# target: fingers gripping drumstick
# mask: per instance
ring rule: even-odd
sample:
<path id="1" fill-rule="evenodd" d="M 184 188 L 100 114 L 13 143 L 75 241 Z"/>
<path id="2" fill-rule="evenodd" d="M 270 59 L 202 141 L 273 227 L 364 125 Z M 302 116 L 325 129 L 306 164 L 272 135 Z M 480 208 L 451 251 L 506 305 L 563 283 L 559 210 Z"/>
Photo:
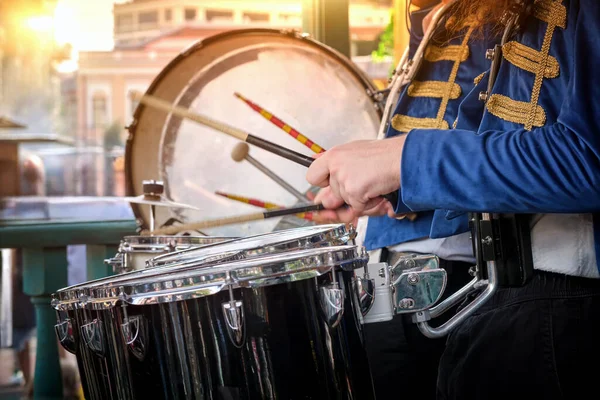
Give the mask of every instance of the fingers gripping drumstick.
<path id="1" fill-rule="evenodd" d="M 272 153 L 304 166 L 309 167 L 314 160 L 313 158 L 303 155 L 271 142 L 262 139 L 236 128 L 190 111 L 182 107 L 172 105 L 165 101 L 149 95 L 145 95 L 138 91 L 130 91 L 130 97 L 138 102 L 191 120 L 212 128 L 240 140 L 254 145 Z M 398 196 L 397 191 L 383 196 L 395 206 L 398 200 Z"/>

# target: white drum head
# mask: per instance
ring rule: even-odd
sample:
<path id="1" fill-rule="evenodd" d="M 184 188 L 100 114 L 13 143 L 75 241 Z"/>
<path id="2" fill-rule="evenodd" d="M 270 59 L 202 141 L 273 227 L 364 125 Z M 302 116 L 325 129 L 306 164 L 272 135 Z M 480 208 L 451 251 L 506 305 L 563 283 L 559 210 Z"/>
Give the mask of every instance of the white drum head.
<path id="1" fill-rule="evenodd" d="M 146 93 L 228 124 L 306 155 L 313 155 L 312 151 L 254 111 L 233 94 L 237 92 L 266 109 L 326 149 L 354 140 L 375 139 L 380 123 L 380 109 L 368 94 L 375 88 L 351 62 L 333 50 L 299 35 L 272 30 L 244 30 L 229 32 L 201 41 L 172 61 L 155 80 Z M 217 131 L 146 106 L 141 105 L 137 109 L 127 145 L 126 162 L 129 196 L 142 194 L 142 179 L 164 180 L 166 196 L 174 201 L 197 206 L 200 210 L 178 210 L 158 206 L 157 227 L 172 217 L 186 223 L 258 212 L 259 208 L 215 195 L 215 190 L 288 206 L 296 205 L 297 199 L 246 161 L 234 162 L 230 153 L 238 141 Z M 304 194 L 309 188 L 305 168 L 250 145 L 250 155 Z M 273 231 L 281 219 L 226 226 L 202 231 L 211 236 L 247 236 Z M 149 211 L 146 207 L 133 204 L 134 210 L 144 226 L 148 227 Z"/>

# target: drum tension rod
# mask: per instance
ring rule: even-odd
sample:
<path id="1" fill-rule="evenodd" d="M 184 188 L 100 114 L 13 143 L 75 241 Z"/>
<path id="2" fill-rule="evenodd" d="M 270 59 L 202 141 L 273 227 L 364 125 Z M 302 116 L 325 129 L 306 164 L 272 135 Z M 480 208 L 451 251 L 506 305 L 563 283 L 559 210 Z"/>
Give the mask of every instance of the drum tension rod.
<path id="1" fill-rule="evenodd" d="M 377 101 L 384 101 L 384 96 L 388 95 L 391 91 L 391 88 L 385 88 L 387 89 L 377 90 L 375 91 L 367 90 L 367 94 L 372 98 Z"/>

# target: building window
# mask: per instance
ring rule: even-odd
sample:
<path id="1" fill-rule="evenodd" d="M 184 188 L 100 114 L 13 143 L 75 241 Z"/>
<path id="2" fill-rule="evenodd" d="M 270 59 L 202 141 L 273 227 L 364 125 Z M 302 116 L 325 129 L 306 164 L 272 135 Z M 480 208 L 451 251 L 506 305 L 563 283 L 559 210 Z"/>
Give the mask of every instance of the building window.
<path id="1" fill-rule="evenodd" d="M 158 12 L 156 11 L 150 11 L 148 12 L 142 12 L 138 14 L 138 23 L 141 24 L 157 24 L 158 22 Z"/>
<path id="2" fill-rule="evenodd" d="M 184 11 L 184 17 L 186 21 L 191 21 L 196 20 L 197 14 L 197 9 L 193 8 L 186 8 Z"/>
<path id="3" fill-rule="evenodd" d="M 133 15 L 131 14 L 124 14 L 120 15 L 117 15 L 115 19 L 115 30 L 118 32 L 125 32 L 129 31 L 133 29 Z"/>
<path id="4" fill-rule="evenodd" d="M 164 15 L 165 21 L 171 21 L 172 19 L 172 9 L 166 9 Z"/>
<path id="5" fill-rule="evenodd" d="M 267 13 L 247 12 L 243 12 L 243 18 L 245 22 L 269 22 L 269 14 Z"/>
<path id="6" fill-rule="evenodd" d="M 92 98 L 92 127 L 97 130 L 106 128 L 107 123 L 107 99 L 105 93 L 95 93 Z"/>
<path id="7" fill-rule="evenodd" d="M 225 21 L 229 21 L 233 20 L 233 12 L 231 11 L 213 10 L 206 10 L 206 19 L 208 22 Z"/>

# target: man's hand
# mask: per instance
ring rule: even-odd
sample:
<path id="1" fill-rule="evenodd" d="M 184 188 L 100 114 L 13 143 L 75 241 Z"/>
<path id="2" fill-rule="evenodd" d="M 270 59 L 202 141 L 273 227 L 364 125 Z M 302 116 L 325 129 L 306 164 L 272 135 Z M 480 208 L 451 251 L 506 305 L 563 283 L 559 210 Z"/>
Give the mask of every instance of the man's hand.
<path id="1" fill-rule="evenodd" d="M 394 214 L 391 210 L 392 205 L 380 196 L 399 190 L 400 184 L 400 173 L 401 157 L 406 135 L 403 135 L 389 139 L 366 141 L 357 141 L 334 147 L 324 153 L 317 154 L 316 159 L 308 170 L 307 177 L 308 182 L 315 186 L 328 187 L 329 190 L 321 191 L 315 200 L 322 203 L 327 209 L 337 209 L 345 203 L 349 205 L 347 210 L 339 210 L 337 217 L 345 220 L 351 216 Z"/>

